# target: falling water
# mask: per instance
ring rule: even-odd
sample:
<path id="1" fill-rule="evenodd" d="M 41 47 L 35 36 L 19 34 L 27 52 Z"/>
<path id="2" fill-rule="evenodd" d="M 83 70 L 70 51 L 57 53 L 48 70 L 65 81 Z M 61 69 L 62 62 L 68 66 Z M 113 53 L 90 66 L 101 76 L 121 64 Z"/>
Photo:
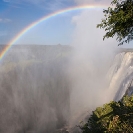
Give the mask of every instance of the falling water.
<path id="1" fill-rule="evenodd" d="M 128 50 L 124 49 L 126 50 L 121 50 L 120 53 L 117 54 L 113 62 L 108 74 L 110 77 L 110 83 L 109 88 L 107 92 L 108 93 L 110 94 L 110 101 L 113 98 L 117 101 L 121 99 L 123 95 L 125 95 L 126 92 L 129 87 L 132 86 L 133 74 L 133 52 L 132 50 Z"/>

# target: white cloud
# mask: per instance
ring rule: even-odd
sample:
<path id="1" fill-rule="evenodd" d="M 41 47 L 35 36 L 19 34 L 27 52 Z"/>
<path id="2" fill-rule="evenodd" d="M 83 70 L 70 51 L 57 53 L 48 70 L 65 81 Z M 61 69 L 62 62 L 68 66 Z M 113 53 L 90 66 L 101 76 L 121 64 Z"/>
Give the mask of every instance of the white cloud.
<path id="1" fill-rule="evenodd" d="M 36 4 L 43 4 L 47 1 L 45 0 L 22 0 L 22 1 L 31 3 Z"/>
<path id="2" fill-rule="evenodd" d="M 99 5 L 99 4 L 104 6 L 105 5 L 109 5 L 110 4 L 112 0 L 96 0 L 98 1 L 94 0 L 74 0 L 75 3 L 79 5 L 80 5 L 84 4 L 82 5 L 86 4 L 94 4 Z"/>
<path id="3" fill-rule="evenodd" d="M 72 5 L 70 4 L 74 1 L 72 0 L 3 0 L 4 2 L 8 2 L 12 5 L 10 6 L 16 5 L 14 6 L 25 5 L 33 5 L 42 9 L 45 9 L 53 11 L 58 10 L 64 8 L 65 8 L 70 5 Z"/>
<path id="4" fill-rule="evenodd" d="M 0 18 L 0 23 L 8 23 L 12 21 L 11 19 L 5 18 Z"/>
<path id="5" fill-rule="evenodd" d="M 67 2 L 72 2 L 69 0 L 52 0 L 54 1 L 50 0 L 51 1 L 43 0 L 33 0 L 35 1 L 31 0 L 23 0 L 23 1 L 33 4 L 42 8 L 44 8 L 52 11 L 61 9 L 62 8 L 66 6 L 67 6 L 66 3 Z"/>
<path id="6" fill-rule="evenodd" d="M 46 3 L 46 0 L 4 0 L 2 1 L 7 2 L 11 5 L 8 6 L 14 6 L 23 5 L 27 5 L 32 4 L 37 6 L 41 5 L 39 6 L 46 5 L 47 1 Z"/>
<path id="7" fill-rule="evenodd" d="M 7 34 L 7 32 L 5 31 L 0 31 L 0 36 L 6 36 Z"/>
<path id="8" fill-rule="evenodd" d="M 5 2 L 10 2 L 10 0 L 2 0 Z"/>

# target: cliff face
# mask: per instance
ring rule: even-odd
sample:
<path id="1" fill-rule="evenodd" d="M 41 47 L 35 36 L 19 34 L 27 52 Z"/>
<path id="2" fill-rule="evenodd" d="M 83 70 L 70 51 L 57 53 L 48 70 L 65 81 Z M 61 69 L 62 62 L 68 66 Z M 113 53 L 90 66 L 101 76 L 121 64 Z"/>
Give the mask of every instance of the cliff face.
<path id="1" fill-rule="evenodd" d="M 108 74 L 109 75 L 110 83 L 108 91 L 109 94 L 110 92 L 110 97 L 114 97 L 114 100 L 118 101 L 119 100 L 123 97 L 122 96 L 126 94 L 130 95 L 132 94 L 133 82 L 132 84 L 133 76 L 133 52 L 128 50 L 128 51 L 118 53 L 114 59 L 114 60 Z"/>

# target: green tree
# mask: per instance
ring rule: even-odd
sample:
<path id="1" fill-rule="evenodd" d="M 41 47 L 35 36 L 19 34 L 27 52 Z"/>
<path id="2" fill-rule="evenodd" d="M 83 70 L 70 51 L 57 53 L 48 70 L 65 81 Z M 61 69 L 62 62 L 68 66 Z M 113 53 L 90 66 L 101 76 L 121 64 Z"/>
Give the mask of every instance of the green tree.
<path id="1" fill-rule="evenodd" d="M 112 6 L 105 10 L 103 10 L 103 12 L 105 17 L 106 18 L 102 19 L 101 23 L 96 26 L 99 28 L 103 28 L 106 32 L 106 33 L 103 38 L 103 39 L 112 37 L 116 36 L 116 40 L 119 41 L 119 45 L 123 44 L 124 42 L 129 43 L 132 39 L 133 41 L 133 0 L 113 0 L 111 3 Z"/>
<path id="2" fill-rule="evenodd" d="M 100 107 L 96 108 L 96 109 L 89 118 L 88 121 L 81 126 L 80 127 L 83 133 L 133 133 L 133 95 L 131 96 L 124 96 L 121 101 L 115 102 L 113 101 L 107 104 L 106 104 L 102 107 Z"/>

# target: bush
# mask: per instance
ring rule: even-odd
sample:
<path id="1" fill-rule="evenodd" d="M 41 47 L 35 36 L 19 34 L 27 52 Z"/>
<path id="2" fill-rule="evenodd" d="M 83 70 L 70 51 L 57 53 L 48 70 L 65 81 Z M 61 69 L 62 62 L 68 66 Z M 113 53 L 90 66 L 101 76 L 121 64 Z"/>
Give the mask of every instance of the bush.
<path id="1" fill-rule="evenodd" d="M 107 104 L 103 105 L 103 107 L 100 107 L 96 108 L 96 110 L 92 112 L 92 114 L 89 118 L 88 120 L 84 125 L 80 126 L 82 133 L 133 133 L 133 95 L 131 96 L 124 96 L 121 100 L 117 102 L 113 101 Z"/>

